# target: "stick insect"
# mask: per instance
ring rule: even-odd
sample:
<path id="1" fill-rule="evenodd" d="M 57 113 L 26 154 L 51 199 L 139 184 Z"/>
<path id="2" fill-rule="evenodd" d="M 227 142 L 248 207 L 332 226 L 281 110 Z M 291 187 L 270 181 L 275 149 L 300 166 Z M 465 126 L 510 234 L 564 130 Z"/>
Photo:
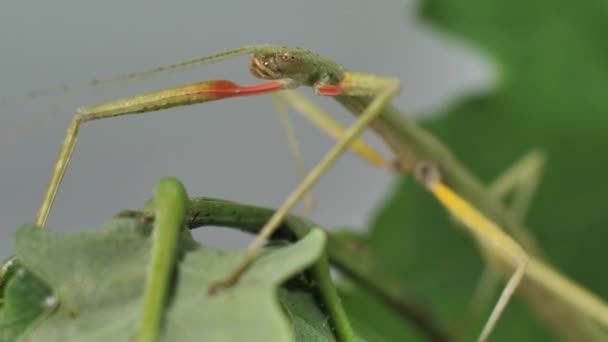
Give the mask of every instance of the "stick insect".
<path id="1" fill-rule="evenodd" d="M 105 81 L 111 81 L 144 78 L 171 71 L 196 67 L 247 54 L 254 55 L 249 64 L 250 73 L 266 82 L 249 86 L 242 86 L 226 80 L 209 81 L 166 89 L 96 105 L 79 108 L 68 128 L 36 221 L 40 229 L 44 226 L 74 150 L 81 124 L 94 120 L 152 111 L 232 97 L 251 96 L 274 93 L 280 101 L 291 105 L 311 119 L 337 139 L 337 143 L 308 174 L 275 213 L 250 245 L 242 262 L 228 278 L 220 280 L 208 290 L 210 295 L 234 284 L 255 258 L 256 254 L 289 212 L 345 150 L 350 147 L 371 163 L 397 173 L 407 173 L 419 180 L 437 200 L 474 236 L 489 264 L 498 267 L 507 278 L 507 282 L 479 336 L 480 341 L 486 340 L 497 323 L 501 314 L 523 279 L 547 292 L 562 298 L 568 305 L 603 325 L 608 327 L 608 308 L 603 301 L 562 276 L 538 259 L 528 254 L 518 242 L 503 230 L 516 234 L 525 230 L 493 194 L 474 178 L 436 138 L 420 128 L 390 104 L 390 99 L 398 93 L 400 84 L 397 79 L 349 71 L 332 61 L 303 49 L 268 45 L 252 45 L 141 72 L 132 73 Z M 350 128 L 345 129 L 304 99 L 293 93 L 283 91 L 301 86 L 312 87 L 318 95 L 332 97 L 358 118 Z M 393 152 L 395 161 L 389 163 L 379 154 L 356 138 L 366 127 L 371 127 Z M 521 236 L 520 241 L 529 245 Z"/>

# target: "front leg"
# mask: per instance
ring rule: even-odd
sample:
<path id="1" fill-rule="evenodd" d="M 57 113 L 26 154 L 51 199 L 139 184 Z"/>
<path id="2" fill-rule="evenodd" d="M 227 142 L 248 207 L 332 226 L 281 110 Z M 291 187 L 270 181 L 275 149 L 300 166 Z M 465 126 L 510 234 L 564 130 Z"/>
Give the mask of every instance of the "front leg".
<path id="1" fill-rule="evenodd" d="M 217 291 L 235 284 L 253 261 L 258 252 L 265 243 L 278 228 L 290 211 L 318 180 L 334 163 L 337 159 L 369 125 L 372 121 L 380 115 L 385 107 L 399 90 L 399 81 L 390 78 L 390 82 L 385 83 L 381 91 L 375 94 L 357 120 L 340 138 L 334 146 L 308 174 L 277 210 L 247 249 L 245 256 L 242 261 L 231 275 L 215 284 L 209 288 L 209 294 L 213 294 Z M 361 87 L 362 80 L 358 78 L 359 74 L 347 73 L 341 83 L 337 86 L 327 85 L 320 85 L 315 88 L 321 94 L 328 91 L 328 94 L 353 91 L 358 92 Z"/>
<path id="2" fill-rule="evenodd" d="M 290 79 L 282 79 L 251 86 L 240 86 L 230 81 L 220 80 L 203 82 L 179 87 L 171 88 L 96 105 L 79 108 L 69 125 L 46 192 L 36 219 L 36 225 L 40 228 L 44 227 L 54 201 L 72 156 L 78 137 L 80 125 L 86 122 L 113 117 L 156 111 L 173 107 L 188 105 L 216 100 L 231 97 L 258 95 L 296 87 L 297 83 Z"/>

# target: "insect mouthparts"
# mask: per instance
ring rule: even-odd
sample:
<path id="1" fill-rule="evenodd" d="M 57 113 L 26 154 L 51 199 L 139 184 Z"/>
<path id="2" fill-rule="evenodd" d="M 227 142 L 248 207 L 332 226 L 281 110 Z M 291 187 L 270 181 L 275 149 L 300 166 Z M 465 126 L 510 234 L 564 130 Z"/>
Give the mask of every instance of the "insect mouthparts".
<path id="1" fill-rule="evenodd" d="M 249 63 L 249 68 L 251 73 L 256 77 L 264 79 L 276 79 L 281 78 L 280 75 L 275 72 L 267 66 L 271 63 L 265 57 L 261 56 L 254 56 Z"/>

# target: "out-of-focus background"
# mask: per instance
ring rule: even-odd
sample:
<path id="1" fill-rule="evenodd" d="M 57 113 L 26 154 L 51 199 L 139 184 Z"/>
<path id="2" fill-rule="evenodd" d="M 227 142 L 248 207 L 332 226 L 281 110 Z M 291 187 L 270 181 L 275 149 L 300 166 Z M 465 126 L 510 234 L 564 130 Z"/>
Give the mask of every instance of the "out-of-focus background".
<path id="1" fill-rule="evenodd" d="M 11 255 L 11 232 L 21 224 L 33 222 L 67 125 L 77 107 L 166 87 L 209 79 L 229 79 L 244 83 L 257 82 L 249 75 L 246 57 L 191 71 L 166 75 L 142 82 L 94 88 L 83 85 L 72 91 L 31 99 L 25 96 L 33 90 L 52 88 L 149 68 L 249 44 L 268 43 L 304 47 L 331 58 L 354 70 L 394 76 L 403 81 L 403 91 L 395 103 L 411 114 L 437 111 L 464 94 L 491 86 L 494 77 L 491 65 L 472 48 L 455 42 L 415 19 L 415 1 L 285 1 L 271 0 L 249 1 L 120 1 L 82 2 L 59 0 L 51 2 L 4 1 L 0 13 L 0 99 L 7 100 L 0 108 L 0 258 Z M 297 183 L 296 172 L 278 121 L 268 97 L 229 100 L 129 117 L 93 122 L 83 127 L 73 160 L 48 221 L 48 228 L 66 231 L 100 226 L 121 209 L 138 207 L 148 198 L 157 179 L 166 175 L 176 176 L 185 183 L 191 195 L 216 197 L 273 207 L 278 206 Z M 378 202 L 393 184 L 393 177 L 371 167 L 351 155 L 346 155 L 314 189 L 316 206 L 311 215 L 315 221 L 328 227 L 336 225 L 362 227 Z M 293 114 L 307 168 L 312 167 L 333 142 L 311 125 Z M 249 238 L 230 230 L 196 232 L 198 237 L 218 246 L 243 246 Z M 330 99 L 315 98 L 308 89 L 303 92 L 344 122 L 352 122 L 351 117 Z M 368 134 L 367 139 L 382 149 L 378 141 Z"/>

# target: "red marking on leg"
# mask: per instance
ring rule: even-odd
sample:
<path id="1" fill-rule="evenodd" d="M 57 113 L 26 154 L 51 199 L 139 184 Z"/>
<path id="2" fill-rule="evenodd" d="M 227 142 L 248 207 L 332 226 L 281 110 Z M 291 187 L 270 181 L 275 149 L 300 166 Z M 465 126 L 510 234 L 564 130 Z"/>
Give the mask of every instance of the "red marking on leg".
<path id="1" fill-rule="evenodd" d="M 241 86 L 231 81 L 225 80 L 216 80 L 214 81 L 210 81 L 198 84 L 195 92 L 202 97 L 213 99 L 218 99 L 230 97 L 245 96 L 252 96 L 269 93 L 285 89 L 288 87 L 285 82 L 275 81 L 249 86 Z"/>
<path id="2" fill-rule="evenodd" d="M 342 86 L 340 84 L 338 85 L 325 85 L 319 86 L 315 89 L 317 93 L 317 94 L 325 96 L 337 96 L 342 94 L 343 90 Z"/>
<path id="3" fill-rule="evenodd" d="M 277 81 L 273 81 L 251 86 L 243 86 L 237 91 L 238 95 L 243 96 L 250 96 L 268 93 L 280 90 L 286 89 L 286 85 L 282 82 Z"/>
<path id="4" fill-rule="evenodd" d="M 336 85 L 322 85 L 315 88 L 317 94 L 325 96 L 335 96 L 344 95 L 348 93 L 351 86 L 352 76 L 350 73 L 346 72 L 340 82 Z"/>

